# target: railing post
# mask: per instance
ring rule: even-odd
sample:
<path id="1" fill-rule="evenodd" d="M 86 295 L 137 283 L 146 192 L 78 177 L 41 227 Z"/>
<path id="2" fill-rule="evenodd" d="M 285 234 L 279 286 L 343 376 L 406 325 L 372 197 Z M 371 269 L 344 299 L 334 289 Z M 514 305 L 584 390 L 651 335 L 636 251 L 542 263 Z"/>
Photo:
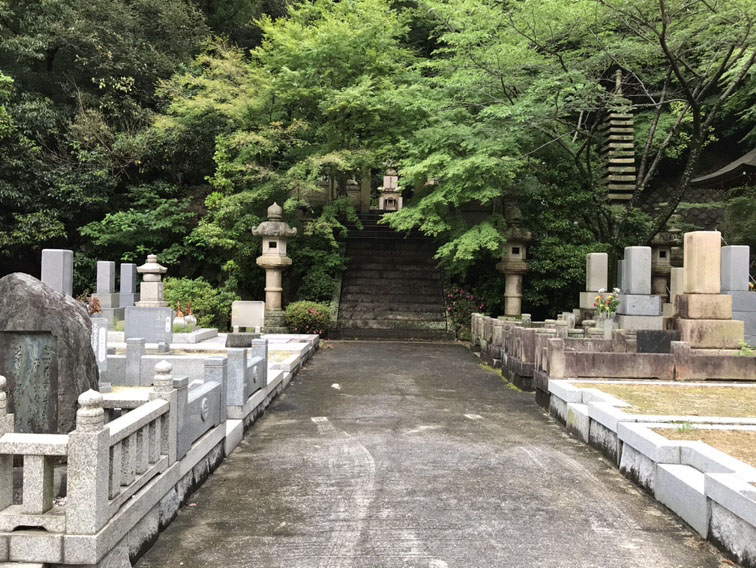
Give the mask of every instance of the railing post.
<path id="1" fill-rule="evenodd" d="M 108 521 L 108 508 L 110 473 L 110 467 L 120 467 L 120 463 L 112 465 L 110 458 L 110 433 L 106 426 L 102 395 L 94 390 L 89 390 L 80 395 L 78 400 L 80 407 L 77 412 L 76 429 L 69 434 L 68 459 L 68 497 L 66 509 L 66 531 L 72 534 L 96 534 Z"/>
<path id="2" fill-rule="evenodd" d="M 227 398 L 227 404 L 234 406 L 243 406 L 246 401 L 249 390 L 248 383 L 250 379 L 248 375 L 247 360 L 247 348 L 230 348 L 227 350 L 228 366 L 228 370 L 227 377 L 228 381 Z"/>
<path id="3" fill-rule="evenodd" d="M 261 367 L 261 388 L 265 388 L 268 383 L 268 339 L 252 339 L 251 356 L 254 357 L 261 357 L 263 360 Z"/>
<path id="4" fill-rule="evenodd" d="M 547 354 L 548 360 L 549 378 L 554 379 L 561 379 L 565 377 L 566 368 L 565 355 L 565 344 L 563 338 L 549 338 L 547 341 Z"/>
<path id="5" fill-rule="evenodd" d="M 210 357 L 205 359 L 204 376 L 204 382 L 207 383 L 213 381 L 218 383 L 221 388 L 220 412 L 219 423 L 225 422 L 227 418 L 228 383 L 227 379 L 228 375 L 228 361 L 226 357 Z"/>
<path id="6" fill-rule="evenodd" d="M 12 477 L 13 473 L 13 455 L 0 455 L 0 510 L 12 505 L 13 497 L 13 481 Z M 4 434 L 13 432 L 14 428 L 14 415 L 7 412 L 7 397 L 6 393 L 7 381 L 5 377 L 0 374 L 0 437 Z"/>
<path id="7" fill-rule="evenodd" d="M 173 387 L 173 379 L 171 374 L 172 366 L 168 361 L 164 360 L 156 364 L 154 368 L 155 372 L 153 380 L 153 391 L 149 396 L 150 400 L 162 399 L 170 403 L 168 415 L 164 416 L 161 422 L 161 445 L 162 449 L 161 453 L 167 454 L 169 458 L 169 465 L 173 464 L 177 458 L 178 424 L 177 392 Z"/>

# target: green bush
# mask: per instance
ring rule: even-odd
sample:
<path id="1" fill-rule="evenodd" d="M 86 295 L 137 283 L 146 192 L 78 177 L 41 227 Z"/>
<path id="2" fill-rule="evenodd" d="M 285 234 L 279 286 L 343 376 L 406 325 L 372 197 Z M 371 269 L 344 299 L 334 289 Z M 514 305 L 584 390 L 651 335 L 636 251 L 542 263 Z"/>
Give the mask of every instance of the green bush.
<path id="1" fill-rule="evenodd" d="M 285 322 L 287 327 L 294 333 L 299 333 L 318 334 L 322 336 L 326 335 L 329 329 L 331 322 L 331 314 L 330 307 L 325 304 L 308 301 L 300 301 L 289 304 L 286 309 L 285 316 Z"/>
<path id="2" fill-rule="evenodd" d="M 305 274 L 298 291 L 298 298 L 301 300 L 307 300 L 317 302 L 329 302 L 333 295 L 335 277 L 327 270 L 318 266 L 314 266 Z"/>
<path id="3" fill-rule="evenodd" d="M 174 310 L 177 306 L 177 302 L 181 302 L 182 309 L 185 314 L 189 302 L 191 301 L 193 312 L 198 322 L 197 327 L 213 327 L 223 330 L 228 329 L 230 322 L 231 305 L 233 301 L 241 299 L 236 293 L 226 288 L 217 288 L 201 277 L 196 279 L 167 277 L 165 281 L 165 299 Z"/>
<path id="4" fill-rule="evenodd" d="M 463 340 L 465 335 L 469 335 L 469 329 L 471 325 L 471 317 L 472 313 L 483 312 L 486 306 L 470 292 L 458 286 L 455 286 L 446 293 L 446 309 L 452 320 L 454 325 L 455 333 L 458 339 Z"/>

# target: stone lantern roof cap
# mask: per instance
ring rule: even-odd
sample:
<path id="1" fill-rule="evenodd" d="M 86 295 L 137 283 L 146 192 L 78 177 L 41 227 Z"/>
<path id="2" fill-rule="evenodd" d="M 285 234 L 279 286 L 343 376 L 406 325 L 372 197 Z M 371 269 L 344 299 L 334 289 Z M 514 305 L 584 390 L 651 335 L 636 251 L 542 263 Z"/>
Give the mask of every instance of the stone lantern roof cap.
<path id="1" fill-rule="evenodd" d="M 157 257 L 154 253 L 147 256 L 147 262 L 143 265 L 137 267 L 137 272 L 144 274 L 163 274 L 167 272 L 167 268 L 157 263 Z"/>
<path id="2" fill-rule="evenodd" d="M 281 220 L 283 217 L 283 208 L 275 202 L 267 209 L 268 220 Z"/>
<path id="3" fill-rule="evenodd" d="M 282 220 L 283 213 L 282 209 L 276 202 L 268 208 L 268 221 L 264 221 L 252 230 L 254 236 L 271 237 L 280 237 L 289 238 L 297 235 L 297 229 L 290 227 L 287 223 Z"/>

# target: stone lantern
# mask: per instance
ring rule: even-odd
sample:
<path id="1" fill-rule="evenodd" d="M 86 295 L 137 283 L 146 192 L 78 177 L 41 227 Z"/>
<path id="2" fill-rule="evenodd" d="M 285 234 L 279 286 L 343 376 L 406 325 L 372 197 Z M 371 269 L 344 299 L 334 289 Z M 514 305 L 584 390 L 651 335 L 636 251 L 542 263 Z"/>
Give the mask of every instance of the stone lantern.
<path id="1" fill-rule="evenodd" d="M 507 209 L 507 217 L 510 227 L 506 233 L 507 241 L 502 255 L 502 259 L 496 266 L 497 270 L 505 275 L 505 316 L 520 316 L 522 299 L 522 279 L 528 268 L 526 260 L 527 245 L 532 239 L 531 232 L 521 227 L 522 214 L 516 205 L 512 204 Z"/>
<path id="2" fill-rule="evenodd" d="M 672 265 L 672 258 L 673 248 L 681 246 L 681 232 L 678 230 L 670 230 L 658 233 L 651 241 L 652 255 L 652 279 L 651 294 L 660 296 L 665 303 L 667 301 L 670 276 Z"/>
<path id="3" fill-rule="evenodd" d="M 401 195 L 401 190 L 398 185 L 398 176 L 395 170 L 389 168 L 385 174 L 383 180 L 383 186 L 378 188 L 380 193 L 378 210 L 393 211 L 399 211 L 403 206 L 403 199 Z"/>
<path id="4" fill-rule="evenodd" d="M 265 302 L 266 316 L 266 328 L 281 327 L 283 319 L 282 304 L 282 271 L 293 262 L 287 255 L 286 243 L 287 239 L 295 237 L 297 233 L 297 229 L 291 227 L 283 221 L 283 212 L 282 207 L 275 203 L 268 208 L 268 221 L 263 222 L 253 230 L 253 235 L 262 237 L 262 255 L 257 258 L 256 263 L 266 270 Z"/>

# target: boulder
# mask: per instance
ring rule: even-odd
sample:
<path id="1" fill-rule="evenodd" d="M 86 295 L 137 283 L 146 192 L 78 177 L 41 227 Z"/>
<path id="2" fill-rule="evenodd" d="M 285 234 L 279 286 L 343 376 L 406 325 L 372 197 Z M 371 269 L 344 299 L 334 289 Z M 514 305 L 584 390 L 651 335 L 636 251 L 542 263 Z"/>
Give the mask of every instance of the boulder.
<path id="1" fill-rule="evenodd" d="M 15 413 L 15 431 L 30 433 L 67 433 L 75 428 L 78 396 L 85 391 L 98 388 L 98 369 L 91 343 L 91 324 L 89 316 L 83 304 L 55 290 L 28 274 L 14 273 L 0 279 L 0 374 L 7 378 L 9 411 Z"/>

